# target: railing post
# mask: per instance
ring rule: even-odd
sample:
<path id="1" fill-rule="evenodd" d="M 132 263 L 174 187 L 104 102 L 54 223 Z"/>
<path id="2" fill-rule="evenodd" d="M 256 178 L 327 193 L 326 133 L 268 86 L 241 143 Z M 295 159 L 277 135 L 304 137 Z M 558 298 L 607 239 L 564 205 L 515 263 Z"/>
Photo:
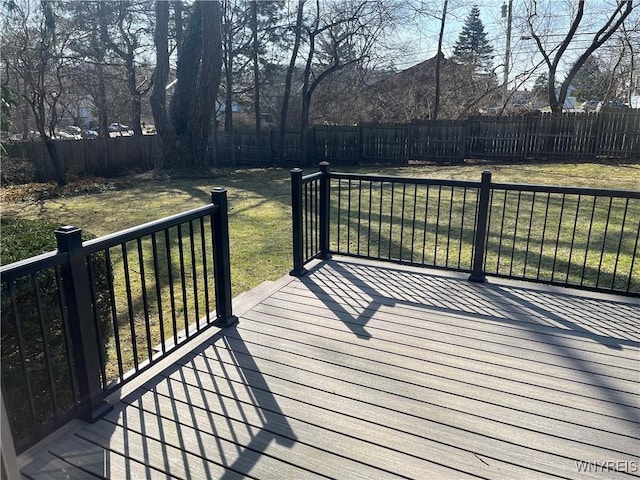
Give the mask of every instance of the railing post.
<path id="1" fill-rule="evenodd" d="M 0 425 L 0 433 L 1 437 L 0 450 L 0 478 L 7 479 L 21 478 L 18 466 L 16 453 L 10 424 L 8 414 L 6 410 L 2 391 L 0 391 L 0 406 L 1 410 Z"/>
<path id="2" fill-rule="evenodd" d="M 308 271 L 304 268 L 303 249 L 303 210 L 302 187 L 302 170 L 298 168 L 291 169 L 291 196 L 292 208 L 293 264 L 294 269 L 290 271 L 290 275 L 299 277 L 305 275 Z"/>
<path id="3" fill-rule="evenodd" d="M 103 392 L 101 384 L 101 371 L 99 351 L 103 346 L 98 344 L 98 337 L 89 299 L 91 298 L 90 283 L 82 247 L 81 229 L 73 226 L 62 226 L 55 231 L 58 251 L 68 253 L 68 262 L 62 266 L 61 273 L 74 358 L 78 379 L 80 401 L 87 404 L 88 411 L 82 418 L 87 421 L 95 422 L 114 407 L 103 401 Z"/>
<path id="4" fill-rule="evenodd" d="M 491 186 L 491 171 L 486 170 L 482 172 L 482 176 L 479 197 L 477 223 L 474 241 L 474 246 L 472 263 L 473 267 L 472 273 L 469 278 L 469 281 L 478 282 L 486 282 L 486 276 L 483 269 L 487 230 L 487 225 L 489 210 L 489 202 Z"/>
<path id="5" fill-rule="evenodd" d="M 216 187 L 211 192 L 212 204 L 218 206 L 218 210 L 213 216 L 213 236 L 214 258 L 214 283 L 216 306 L 216 319 L 213 324 L 222 327 L 228 327 L 238 322 L 237 317 L 233 316 L 232 305 L 231 275 L 230 258 L 230 249 L 228 219 L 227 189 L 220 187 Z"/>
<path id="6" fill-rule="evenodd" d="M 320 181 L 320 254 L 319 258 L 326 260 L 330 258 L 329 247 L 329 223 L 330 201 L 330 189 L 329 162 L 324 161 L 319 164 L 319 167 L 322 174 Z"/>

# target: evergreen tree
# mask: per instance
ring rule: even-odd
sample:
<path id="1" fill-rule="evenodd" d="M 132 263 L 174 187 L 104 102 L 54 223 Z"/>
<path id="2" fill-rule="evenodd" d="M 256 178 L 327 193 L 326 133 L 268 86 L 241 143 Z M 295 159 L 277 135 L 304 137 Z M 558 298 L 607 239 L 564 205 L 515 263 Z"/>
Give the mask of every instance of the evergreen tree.
<path id="1" fill-rule="evenodd" d="M 491 70 L 493 55 L 493 48 L 487 40 L 483 24 L 480 18 L 480 11 L 477 5 L 473 5 L 469 15 L 465 21 L 463 28 L 454 47 L 454 52 L 453 59 L 458 63 L 470 66 L 473 68 L 474 73 L 486 74 Z"/>

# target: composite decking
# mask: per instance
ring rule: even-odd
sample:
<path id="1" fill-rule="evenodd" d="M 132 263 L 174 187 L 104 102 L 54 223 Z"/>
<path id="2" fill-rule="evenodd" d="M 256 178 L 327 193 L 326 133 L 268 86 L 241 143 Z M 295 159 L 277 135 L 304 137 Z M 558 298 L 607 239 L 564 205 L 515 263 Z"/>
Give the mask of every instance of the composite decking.
<path id="1" fill-rule="evenodd" d="M 316 264 L 304 278 L 287 277 L 243 295 L 234 305 L 240 322 L 234 327 L 209 333 L 188 344 L 147 375 L 112 398 L 115 409 L 94 425 L 75 421 L 19 458 L 24 478 L 260 478 L 264 479 L 359 478 L 609 478 L 640 476 L 640 300 L 511 282 L 469 283 L 464 275 L 344 259 Z"/>

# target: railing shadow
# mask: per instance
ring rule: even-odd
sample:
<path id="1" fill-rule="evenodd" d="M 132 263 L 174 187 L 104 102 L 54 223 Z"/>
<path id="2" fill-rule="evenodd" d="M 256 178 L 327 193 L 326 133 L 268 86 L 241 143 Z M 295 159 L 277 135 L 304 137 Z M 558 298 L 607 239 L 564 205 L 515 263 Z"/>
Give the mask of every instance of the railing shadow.
<path id="1" fill-rule="evenodd" d="M 158 467 L 188 478 L 238 478 L 249 474 L 273 441 L 287 449 L 296 443 L 296 436 L 242 337 L 234 326 L 216 334 L 143 386 L 123 399 L 124 407 L 121 412 L 112 414 L 110 418 L 128 429 L 156 440 L 156 448 L 161 448 L 166 465 Z M 181 457 L 175 458 L 177 452 Z"/>
<path id="2" fill-rule="evenodd" d="M 630 298 L 622 302 L 611 299 L 560 292 L 560 289 L 546 290 L 506 284 L 479 284 L 468 282 L 465 276 L 452 274 L 420 273 L 383 266 L 373 266 L 342 260 L 321 264 L 321 268 L 312 269 L 301 281 L 357 335 L 381 306 L 411 305 L 451 314 L 461 314 L 518 326 L 527 330 L 528 337 L 546 344 L 557 355 L 563 358 L 563 365 L 575 371 L 578 378 L 602 391 L 624 418 L 640 424 L 640 411 L 626 402 L 608 377 L 601 374 L 587 357 L 567 343 L 564 334 L 598 343 L 613 351 L 640 347 L 640 303 Z M 548 342 L 549 334 L 562 333 L 554 336 L 553 342 Z M 370 331 L 366 333 L 370 338 L 375 334 Z"/>

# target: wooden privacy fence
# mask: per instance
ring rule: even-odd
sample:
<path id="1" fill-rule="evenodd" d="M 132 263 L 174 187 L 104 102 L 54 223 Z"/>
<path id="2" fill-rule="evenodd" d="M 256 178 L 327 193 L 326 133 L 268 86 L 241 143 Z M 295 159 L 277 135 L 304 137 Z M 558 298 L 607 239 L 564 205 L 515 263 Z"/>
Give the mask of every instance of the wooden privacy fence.
<path id="1" fill-rule="evenodd" d="M 567 113 L 562 115 L 536 114 L 517 117 L 478 117 L 462 120 L 446 120 L 430 121 L 419 124 L 338 126 L 314 126 L 309 133 L 309 163 L 314 164 L 323 161 L 340 164 L 362 164 L 373 163 L 406 164 L 412 161 L 426 161 L 436 163 L 460 163 L 467 159 L 487 159 L 503 161 L 550 160 L 571 160 L 592 161 L 602 159 L 640 160 L 640 109 L 586 114 Z M 300 132 L 287 132 L 284 146 L 279 146 L 279 133 L 268 129 L 260 136 L 260 161 L 256 161 L 256 132 L 235 132 L 231 147 L 231 137 L 223 132 L 218 133 L 218 159 L 221 165 L 230 161 L 230 149 L 235 148 L 235 161 L 237 165 L 273 165 L 279 162 L 281 148 L 283 152 L 282 165 L 300 164 Z"/>
<path id="2" fill-rule="evenodd" d="M 480 159 L 517 162 L 536 160 L 596 161 L 602 159 L 640 161 L 640 109 L 630 109 L 587 114 L 564 114 L 560 116 L 537 114 L 515 117 L 477 117 L 464 120 L 441 120 L 415 124 L 339 126 L 315 126 L 309 130 L 307 162 L 314 165 L 322 161 L 346 165 L 377 163 L 403 165 L 411 162 L 460 163 L 467 159 Z M 148 170 L 160 165 L 162 146 L 159 136 L 134 136 L 84 140 L 65 140 L 55 142 L 68 171 L 78 175 L 115 176 L 130 170 Z M 298 166 L 302 157 L 300 132 L 286 131 L 281 145 L 279 130 L 263 130 L 258 140 L 255 131 L 233 132 L 217 132 L 211 136 L 207 156 L 208 164 L 222 166 Z M 8 157 L 27 158 L 35 165 L 39 180 L 44 181 L 55 178 L 43 142 L 18 142 L 7 144 Z"/>
<path id="3" fill-rule="evenodd" d="M 129 170 L 138 170 L 145 171 L 153 169 L 161 160 L 162 144 L 159 136 L 152 135 L 128 136 L 79 140 L 61 140 L 55 141 L 56 148 L 65 165 L 66 171 L 79 176 L 96 176 L 111 177 L 119 175 Z M 55 174 L 46 147 L 42 141 L 30 141 L 28 142 L 10 142 L 5 145 L 8 158 L 24 158 L 30 160 L 36 169 L 37 180 L 44 181 L 55 179 Z"/>

